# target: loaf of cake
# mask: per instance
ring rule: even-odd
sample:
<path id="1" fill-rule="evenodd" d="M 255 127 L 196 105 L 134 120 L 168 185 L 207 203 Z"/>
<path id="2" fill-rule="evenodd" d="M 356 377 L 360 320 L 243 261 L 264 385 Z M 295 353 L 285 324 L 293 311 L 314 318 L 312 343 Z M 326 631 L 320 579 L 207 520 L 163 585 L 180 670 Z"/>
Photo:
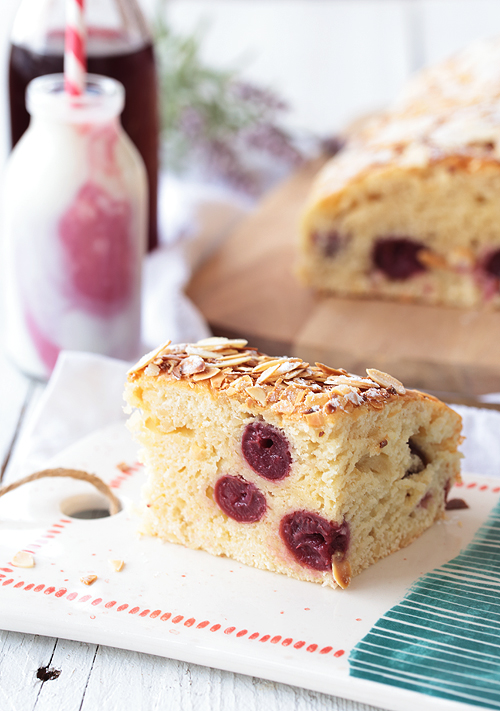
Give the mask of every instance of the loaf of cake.
<path id="1" fill-rule="evenodd" d="M 143 447 L 140 455 L 148 473 L 141 531 L 167 541 L 228 557 L 252 566 L 333 587 L 346 587 L 354 574 L 413 541 L 443 515 L 447 493 L 459 475 L 461 417 L 431 395 L 405 389 L 397 379 L 374 369 L 362 377 L 318 363 L 313 366 L 295 357 L 269 357 L 248 346 L 246 341 L 212 337 L 194 344 L 166 345 L 145 357 L 129 372 L 125 397 L 133 412 L 128 425 Z"/>
<path id="2" fill-rule="evenodd" d="M 304 209 L 299 250 L 298 275 L 304 283 L 320 291 L 344 295 L 385 298 L 464 308 L 500 305 L 500 41 L 496 39 L 478 43 L 443 63 L 425 70 L 412 80 L 390 110 L 365 121 L 348 134 L 346 146 L 324 166 L 317 177 Z"/>

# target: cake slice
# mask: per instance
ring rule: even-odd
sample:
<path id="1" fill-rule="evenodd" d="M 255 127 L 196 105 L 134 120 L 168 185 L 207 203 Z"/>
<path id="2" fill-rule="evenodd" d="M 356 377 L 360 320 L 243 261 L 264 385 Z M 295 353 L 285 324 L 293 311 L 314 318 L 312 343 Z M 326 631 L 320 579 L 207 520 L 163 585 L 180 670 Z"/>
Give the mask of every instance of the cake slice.
<path id="1" fill-rule="evenodd" d="M 167 541 L 229 557 L 246 564 L 333 587 L 346 587 L 354 574 L 413 541 L 443 515 L 447 493 L 459 476 L 461 418 L 433 396 L 406 389 L 398 380 L 375 369 L 362 377 L 321 364 L 311 365 L 295 357 L 269 357 L 248 346 L 246 341 L 213 337 L 194 344 L 167 345 L 144 357 L 129 373 L 125 398 L 134 411 L 128 423 L 135 437 L 143 446 L 141 456 L 148 473 L 142 531 Z"/>
<path id="2" fill-rule="evenodd" d="M 450 60 L 426 70 L 414 79 L 389 111 L 365 121 L 349 133 L 346 146 L 323 167 L 313 186 L 304 209 L 297 270 L 302 282 L 321 291 L 347 296 L 377 297 L 464 308 L 488 306 L 500 308 L 500 88 L 500 72 L 496 61 L 500 54 L 500 39 L 479 42 Z"/>

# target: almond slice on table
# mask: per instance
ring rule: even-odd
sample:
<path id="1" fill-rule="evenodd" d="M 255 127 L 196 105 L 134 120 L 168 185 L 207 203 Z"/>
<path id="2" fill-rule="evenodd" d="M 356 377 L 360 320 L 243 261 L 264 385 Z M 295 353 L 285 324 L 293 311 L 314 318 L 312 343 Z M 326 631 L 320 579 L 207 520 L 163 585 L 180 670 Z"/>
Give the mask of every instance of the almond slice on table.
<path id="1" fill-rule="evenodd" d="M 18 551 L 13 557 L 11 562 L 14 567 L 25 568 L 34 568 L 35 564 L 34 556 L 26 551 Z"/>

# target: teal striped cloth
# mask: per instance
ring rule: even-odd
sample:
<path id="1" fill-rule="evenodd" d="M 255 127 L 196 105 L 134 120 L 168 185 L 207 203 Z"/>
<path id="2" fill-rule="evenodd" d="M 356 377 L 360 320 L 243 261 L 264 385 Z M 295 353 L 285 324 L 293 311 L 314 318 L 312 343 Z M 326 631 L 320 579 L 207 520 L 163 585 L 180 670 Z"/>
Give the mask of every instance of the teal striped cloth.
<path id="1" fill-rule="evenodd" d="M 356 646 L 349 656 L 350 675 L 431 695 L 500 710 L 500 501 L 470 544 L 454 559 L 417 580 L 401 602 L 388 611 Z"/>

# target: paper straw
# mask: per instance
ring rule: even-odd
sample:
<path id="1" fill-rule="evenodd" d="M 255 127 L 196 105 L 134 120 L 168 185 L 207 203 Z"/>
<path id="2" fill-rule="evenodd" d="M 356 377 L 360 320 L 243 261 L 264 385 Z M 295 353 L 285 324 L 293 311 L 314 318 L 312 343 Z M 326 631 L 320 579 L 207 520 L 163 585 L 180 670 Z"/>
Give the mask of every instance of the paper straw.
<path id="1" fill-rule="evenodd" d="M 86 65 L 86 30 L 84 18 L 84 0 L 66 0 L 66 24 L 64 65 L 65 87 L 67 93 L 73 96 L 79 96 L 85 91 Z"/>

